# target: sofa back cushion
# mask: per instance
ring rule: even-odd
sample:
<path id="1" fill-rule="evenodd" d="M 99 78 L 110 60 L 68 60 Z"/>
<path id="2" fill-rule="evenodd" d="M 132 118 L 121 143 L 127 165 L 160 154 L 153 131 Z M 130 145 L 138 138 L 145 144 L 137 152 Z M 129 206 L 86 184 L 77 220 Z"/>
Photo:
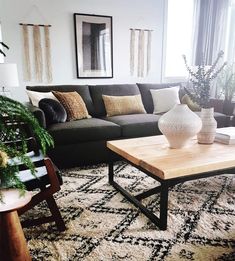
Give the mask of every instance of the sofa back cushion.
<path id="1" fill-rule="evenodd" d="M 125 96 L 136 95 L 140 94 L 139 89 L 136 84 L 114 84 L 110 85 L 99 85 L 89 86 L 90 91 L 94 106 L 95 110 L 95 116 L 98 117 L 102 117 L 106 115 L 106 112 L 104 104 L 102 97 L 102 95 L 115 96 Z"/>
<path id="2" fill-rule="evenodd" d="M 152 96 L 150 90 L 151 89 L 157 89 L 155 90 L 166 88 L 177 86 L 179 86 L 181 87 L 181 83 L 155 83 L 157 84 L 149 83 L 137 83 L 138 86 L 141 94 L 143 103 L 145 108 L 148 114 L 149 113 L 153 113 L 154 109 L 153 101 Z M 180 98 L 183 95 L 179 94 Z M 181 93 L 181 88 L 180 90 Z"/>
<path id="3" fill-rule="evenodd" d="M 89 89 L 87 85 L 47 85 L 45 86 L 27 86 L 26 89 L 28 90 L 40 92 L 48 92 L 52 91 L 67 92 L 71 92 L 76 91 L 82 98 L 85 103 L 87 109 L 89 114 L 93 116 L 95 112 L 94 107 L 91 96 L 90 95 Z"/>

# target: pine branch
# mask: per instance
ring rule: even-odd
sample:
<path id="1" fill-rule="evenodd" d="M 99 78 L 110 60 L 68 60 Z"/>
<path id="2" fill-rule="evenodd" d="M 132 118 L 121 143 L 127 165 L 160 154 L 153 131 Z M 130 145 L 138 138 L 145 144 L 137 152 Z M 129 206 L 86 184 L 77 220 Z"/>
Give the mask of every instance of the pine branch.
<path id="1" fill-rule="evenodd" d="M 23 191 L 25 189 L 23 184 L 17 175 L 19 171 L 17 164 L 19 162 L 27 167 L 35 177 L 36 173 L 34 163 L 32 162 L 30 157 L 26 154 L 27 150 L 27 138 L 24 132 L 20 132 L 17 124 L 22 123 L 27 124 L 31 128 L 33 135 L 36 139 L 42 152 L 45 154 L 48 147 L 54 146 L 54 142 L 50 134 L 44 129 L 40 125 L 37 120 L 34 116 L 24 105 L 19 102 L 4 96 L 0 96 L 0 151 L 5 152 L 11 160 L 8 163 L 6 167 L 0 166 L 0 176 L 1 186 L 7 186 L 7 184 L 11 184 L 12 187 L 18 188 Z M 11 146 L 8 145 L 7 141 L 11 141 Z M 17 145 L 13 142 L 17 140 Z M 1 192 L 0 194 L 0 201 L 1 199 Z"/>

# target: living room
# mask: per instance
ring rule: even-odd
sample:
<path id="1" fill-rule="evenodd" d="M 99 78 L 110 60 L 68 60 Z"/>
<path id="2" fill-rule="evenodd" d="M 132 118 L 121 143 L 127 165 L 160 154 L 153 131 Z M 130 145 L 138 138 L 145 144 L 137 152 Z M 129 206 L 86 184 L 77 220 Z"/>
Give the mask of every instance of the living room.
<path id="1" fill-rule="evenodd" d="M 235 126 L 234 114 L 225 109 L 226 91 L 223 72 L 231 72 L 226 68 L 231 68 L 233 81 L 230 102 L 234 107 L 235 80 L 233 64 L 235 60 L 235 36 L 233 22 L 235 18 L 235 1 L 219 0 L 148 0 L 144 1 L 84 0 L 77 1 L 53 0 L 0 0 L 0 40 L 3 44 L 0 49 L 0 65 L 13 64 L 17 71 L 11 72 L 10 82 L 8 86 L 4 78 L 1 95 L 17 101 L 22 105 L 4 99 L 0 100 L 0 115 L 7 125 L 19 112 L 34 130 L 43 153 L 45 148 L 52 161 L 45 163 L 47 171 L 53 169 L 52 174 L 48 173 L 50 185 L 55 182 L 50 192 L 45 192 L 38 184 L 26 184 L 26 188 L 41 188 L 43 193 L 25 194 L 25 204 L 10 211 L 0 207 L 0 223 L 5 225 L 10 217 L 4 214 L 15 212 L 21 223 L 17 225 L 18 236 L 13 241 L 13 229 L 7 224 L 0 238 L 0 259 L 9 260 L 96 260 L 234 260 L 234 230 L 234 176 L 229 173 L 235 168 L 233 156 L 234 146 L 214 142 L 216 127 Z M 105 39 L 104 53 L 98 57 L 107 56 L 108 60 L 98 62 L 103 70 L 96 70 L 91 66 L 97 62 L 89 56 L 87 61 L 84 54 L 90 44 L 82 40 L 81 26 L 95 21 L 105 26 L 108 33 Z M 175 126 L 173 138 L 164 130 L 162 114 L 168 111 L 177 103 L 187 103 L 194 118 L 188 130 L 184 129 L 184 142 L 181 133 L 177 136 Z M 194 138 L 201 128 L 201 119 L 192 110 L 204 109 L 205 102 L 214 108 L 213 120 L 214 128 L 213 140 L 198 142 Z M 188 88 L 189 76 L 201 75 L 201 70 L 210 73 L 207 97 L 195 99 Z M 0 156 L 1 172 L 7 165 L 3 136 L 1 136 Z M 47 216 L 50 210 L 56 218 L 48 218 L 49 223 L 31 222 L 37 216 Z M 187 64 L 193 70 L 201 61 L 202 55 L 206 54 L 204 67 L 197 66 L 198 71 L 188 71 Z M 179 124 L 184 116 L 174 114 L 174 122 Z M 74 101 L 80 104 L 71 113 L 70 108 Z M 64 97 L 63 93 L 73 93 L 80 97 Z M 24 104 L 34 114 L 39 123 L 25 109 Z M 33 172 L 32 166 L 22 157 L 23 162 Z M 57 206 L 51 209 L 51 196 Z M 56 175 L 56 181 L 51 182 L 50 175 Z M 17 84 L 12 84 L 15 72 Z M 6 129 L 1 125 L 1 135 Z M 50 200 L 43 196 L 50 193 Z M 123 187 L 116 185 L 115 178 Z M 224 151 L 217 158 L 218 151 Z M 17 249 L 12 251 L 11 244 Z M 191 129 L 198 129 L 192 134 Z M 167 138 L 161 137 L 162 132 Z M 215 69 L 210 68 L 215 63 Z M 19 111 L 11 110 L 17 107 Z"/>

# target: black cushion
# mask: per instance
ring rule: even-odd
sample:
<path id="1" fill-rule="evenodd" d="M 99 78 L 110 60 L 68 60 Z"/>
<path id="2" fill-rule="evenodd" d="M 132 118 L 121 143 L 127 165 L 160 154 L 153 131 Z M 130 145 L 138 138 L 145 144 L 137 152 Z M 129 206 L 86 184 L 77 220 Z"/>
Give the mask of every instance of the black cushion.
<path id="1" fill-rule="evenodd" d="M 52 124 L 55 123 L 61 123 L 65 122 L 67 118 L 67 114 L 65 109 L 64 108 L 61 103 L 60 103 L 56 100 L 51 99 L 47 98 L 45 98 L 39 101 L 39 108 L 44 112 L 46 120 L 47 126 Z"/>
<path id="2" fill-rule="evenodd" d="M 134 114 L 130 115 L 121 115 L 109 117 L 104 118 L 121 126 L 122 132 L 122 136 L 126 138 L 131 138 L 145 136 L 149 136 L 161 134 L 161 133 L 158 128 L 158 121 L 161 115 L 147 114 Z"/>
<path id="3" fill-rule="evenodd" d="M 140 94 L 139 89 L 136 84 L 112 84 L 110 85 L 103 85 L 89 86 L 90 91 L 92 99 L 94 104 L 95 112 L 95 116 L 98 117 L 102 117 L 106 115 L 106 112 L 104 104 L 102 97 L 102 95 L 119 96 L 125 96 L 136 95 Z"/>
<path id="4" fill-rule="evenodd" d="M 121 131 L 120 126 L 114 123 L 100 119 L 94 118 L 84 119 L 73 121 L 62 123 L 53 124 L 49 126 L 48 130 L 54 139 L 56 145 L 69 144 L 75 144 L 81 142 L 97 141 L 104 140 L 119 138 L 121 135 Z"/>

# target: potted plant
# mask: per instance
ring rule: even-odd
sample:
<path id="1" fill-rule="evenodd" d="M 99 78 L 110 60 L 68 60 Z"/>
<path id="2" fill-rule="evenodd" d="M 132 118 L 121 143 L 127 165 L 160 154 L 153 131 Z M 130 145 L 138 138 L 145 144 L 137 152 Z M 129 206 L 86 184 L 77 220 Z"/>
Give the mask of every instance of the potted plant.
<path id="1" fill-rule="evenodd" d="M 228 65 L 227 67 L 223 69 L 217 81 L 217 96 L 224 99 L 223 106 L 223 113 L 225 113 L 227 115 L 233 115 L 233 113 L 235 105 L 232 101 L 235 95 L 235 65 Z"/>
<path id="2" fill-rule="evenodd" d="M 220 66 L 218 68 L 218 63 L 223 56 L 224 52 L 220 51 L 216 59 L 211 66 L 205 65 L 204 58 L 201 64 L 195 67 L 189 67 L 185 54 L 183 57 L 186 68 L 189 73 L 189 85 L 185 89 L 186 94 L 191 98 L 191 100 L 199 105 L 201 109 L 202 128 L 198 135 L 198 143 L 208 144 L 213 143 L 215 135 L 217 124 L 215 120 L 213 115 L 214 111 L 214 108 L 211 108 L 210 101 L 210 96 L 211 86 L 213 82 L 226 65 L 226 61 Z"/>
<path id="3" fill-rule="evenodd" d="M 33 175 L 35 175 L 35 169 L 34 165 L 29 156 L 26 155 L 26 141 L 27 137 L 22 133 L 16 131 L 14 125 L 10 124 L 6 124 L 6 118 L 9 123 L 17 120 L 18 121 L 23 122 L 29 125 L 33 134 L 38 142 L 39 146 L 44 154 L 46 153 L 46 149 L 50 146 L 53 146 L 53 140 L 47 131 L 40 126 L 37 120 L 33 115 L 24 105 L 19 102 L 4 96 L 0 96 L 0 163 L 0 200 L 2 200 L 1 195 L 1 189 L 5 189 L 11 187 L 20 189 L 21 192 L 24 192 L 25 188 L 18 176 L 19 170 L 16 161 L 20 161 L 28 167 Z M 16 147 L 7 145 L 7 142 L 4 142 L 5 139 L 9 140 L 21 140 L 20 144 Z"/>

